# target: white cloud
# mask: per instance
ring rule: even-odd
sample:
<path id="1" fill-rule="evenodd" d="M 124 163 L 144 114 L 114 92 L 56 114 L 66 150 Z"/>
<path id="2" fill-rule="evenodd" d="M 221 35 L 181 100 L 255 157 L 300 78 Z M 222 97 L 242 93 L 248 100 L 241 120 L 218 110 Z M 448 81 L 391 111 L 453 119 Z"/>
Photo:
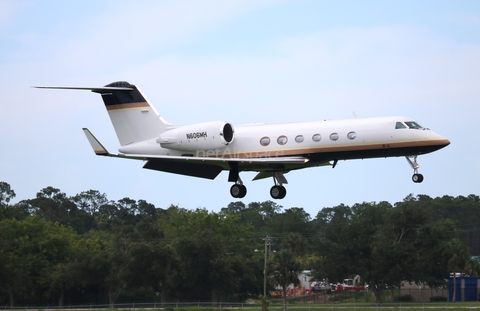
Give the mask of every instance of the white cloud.
<path id="1" fill-rule="evenodd" d="M 480 29 L 480 16 L 479 12 L 472 11 L 470 12 L 450 12 L 442 17 L 446 22 L 464 26 L 471 28 L 475 28 Z"/>
<path id="2" fill-rule="evenodd" d="M 27 3 L 20 1 L 4 0 L 0 0 L 0 32 L 5 29 L 9 27 L 11 22 L 17 17 L 21 9 L 27 6 Z"/>
<path id="3" fill-rule="evenodd" d="M 53 57 L 59 66 L 77 71 L 91 70 L 96 66 L 108 71 L 112 67 L 129 67 L 139 63 L 143 63 L 151 57 L 155 57 L 156 51 L 164 51 L 180 45 L 191 44 L 199 39 L 202 33 L 214 27 L 220 27 L 221 24 L 240 17 L 247 12 L 267 6 L 272 2 L 243 1 L 141 1 L 134 4 L 127 2 L 115 3 L 110 9 L 95 16 L 87 18 L 77 25 L 69 25 L 72 36 L 63 41 L 60 46 L 52 44 L 55 48 Z"/>

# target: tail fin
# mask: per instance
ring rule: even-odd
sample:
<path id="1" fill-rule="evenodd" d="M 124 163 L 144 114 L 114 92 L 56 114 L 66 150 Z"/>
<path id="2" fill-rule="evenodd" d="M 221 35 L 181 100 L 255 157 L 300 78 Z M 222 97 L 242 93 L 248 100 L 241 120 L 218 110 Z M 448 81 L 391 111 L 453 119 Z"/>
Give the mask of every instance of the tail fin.
<path id="1" fill-rule="evenodd" d="M 121 82 L 115 82 L 107 85 L 103 88 L 92 89 L 92 91 L 101 95 L 120 143 L 122 146 L 141 141 L 157 137 L 171 125 L 165 121 L 137 88 L 136 86 L 123 81 Z"/>
<path id="2" fill-rule="evenodd" d="M 71 87 L 49 86 L 38 86 L 35 88 L 62 89 L 90 90 L 101 95 L 115 130 L 121 146 L 158 137 L 159 135 L 173 126 L 165 121 L 137 88 L 136 86 L 124 81 L 110 83 L 104 87 Z"/>

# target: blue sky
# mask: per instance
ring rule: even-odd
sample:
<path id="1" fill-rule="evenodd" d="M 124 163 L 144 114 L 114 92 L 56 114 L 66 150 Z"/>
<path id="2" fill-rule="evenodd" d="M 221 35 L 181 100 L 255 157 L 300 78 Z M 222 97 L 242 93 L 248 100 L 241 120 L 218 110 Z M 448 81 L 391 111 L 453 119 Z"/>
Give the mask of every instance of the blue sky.
<path id="1" fill-rule="evenodd" d="M 303 207 L 313 218 L 322 207 L 376 201 L 398 202 L 411 193 L 433 196 L 479 194 L 480 176 L 480 144 L 478 139 L 480 107 L 480 2 L 476 1 L 71 1 L 42 1 L 0 0 L 0 141 L 1 147 L 0 180 L 8 182 L 17 195 L 15 202 L 33 197 L 46 186 L 58 188 L 69 196 L 92 189 L 105 193 L 111 201 L 127 197 L 137 200 L 142 199 L 163 208 L 175 203 L 190 210 L 200 206 L 216 212 L 232 201 L 226 171 L 213 181 L 143 170 L 141 162 L 95 157 L 81 129 L 87 126 L 110 151 L 117 151 L 118 142 L 100 97 L 90 92 L 32 89 L 31 85 L 102 86 L 114 81 L 125 80 L 138 86 L 167 121 L 178 125 L 220 120 L 237 125 L 257 122 L 272 123 L 352 118 L 354 112 L 360 117 L 403 115 L 416 119 L 419 123 L 450 139 L 452 145 L 435 153 L 419 157 L 420 171 L 426 178 L 422 185 L 411 182 L 412 170 L 404 158 L 347 161 L 339 163 L 336 168 L 317 168 L 288 173 L 287 198 L 276 202 L 286 208 Z M 242 178 L 249 190 L 244 203 L 270 200 L 271 180 L 251 181 L 256 173 L 243 173 Z"/>

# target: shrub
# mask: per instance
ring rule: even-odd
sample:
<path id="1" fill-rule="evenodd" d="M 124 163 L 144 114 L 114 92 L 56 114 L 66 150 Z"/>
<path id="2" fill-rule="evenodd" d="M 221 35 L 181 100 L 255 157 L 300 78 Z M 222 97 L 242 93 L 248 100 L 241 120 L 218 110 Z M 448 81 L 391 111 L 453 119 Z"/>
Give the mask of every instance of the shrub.
<path id="1" fill-rule="evenodd" d="M 413 301 L 413 297 L 409 294 L 406 294 L 396 297 L 396 301 L 401 302 L 409 302 Z"/>
<path id="2" fill-rule="evenodd" d="M 439 296 L 433 296 L 431 297 L 430 298 L 430 302 L 446 302 L 448 300 L 447 297 Z"/>

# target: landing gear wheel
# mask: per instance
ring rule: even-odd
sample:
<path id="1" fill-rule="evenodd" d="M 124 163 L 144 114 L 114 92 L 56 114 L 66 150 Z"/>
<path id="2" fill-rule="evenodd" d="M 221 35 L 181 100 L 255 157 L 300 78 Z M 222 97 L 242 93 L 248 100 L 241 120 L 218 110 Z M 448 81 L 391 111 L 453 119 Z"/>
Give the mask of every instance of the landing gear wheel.
<path id="1" fill-rule="evenodd" d="M 283 199 L 286 195 L 286 188 L 282 186 L 276 185 L 274 187 L 273 185 L 271 189 L 270 190 L 270 194 L 273 199 Z"/>
<path id="2" fill-rule="evenodd" d="M 240 185 L 241 190 L 240 194 L 238 198 L 242 198 L 246 196 L 247 190 L 246 186 L 242 185 Z"/>
<path id="3" fill-rule="evenodd" d="M 245 186 L 243 185 L 238 184 L 234 184 L 230 189 L 230 194 L 235 198 L 242 198 L 246 196 L 247 190 Z"/>
<path id="4" fill-rule="evenodd" d="M 422 182 L 424 178 L 422 174 L 414 174 L 412 177 L 413 182 L 417 183 L 421 183 Z"/>

